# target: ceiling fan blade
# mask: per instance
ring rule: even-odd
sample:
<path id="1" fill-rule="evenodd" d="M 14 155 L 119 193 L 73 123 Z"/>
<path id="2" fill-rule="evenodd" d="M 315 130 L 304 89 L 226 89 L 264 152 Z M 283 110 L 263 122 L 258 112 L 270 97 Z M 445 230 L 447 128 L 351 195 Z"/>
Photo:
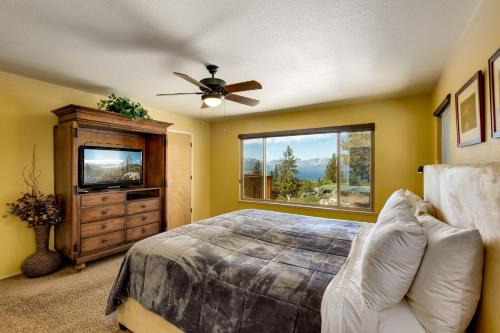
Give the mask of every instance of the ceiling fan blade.
<path id="1" fill-rule="evenodd" d="M 262 89 L 262 85 L 258 82 L 254 80 L 250 80 L 252 81 L 248 81 L 227 85 L 226 84 L 223 88 L 226 92 L 231 93 L 236 92 L 253 90 Z"/>
<path id="2" fill-rule="evenodd" d="M 160 93 L 155 95 L 158 96 L 167 96 L 184 95 L 195 95 L 193 94 L 200 95 L 204 93 L 200 92 L 195 92 L 193 93 Z"/>
<path id="3" fill-rule="evenodd" d="M 187 81 L 197 86 L 202 89 L 209 91 L 211 91 L 211 89 L 200 82 L 196 80 L 188 75 L 176 72 L 174 72 L 172 73 Z"/>
<path id="4" fill-rule="evenodd" d="M 259 100 L 254 99 L 246 97 L 240 95 L 232 94 L 227 94 L 225 97 L 226 100 L 228 100 L 239 103 L 244 104 L 250 106 L 255 106 L 259 104 Z"/>
<path id="5" fill-rule="evenodd" d="M 202 109 L 209 108 L 209 106 L 205 103 L 203 102 L 201 106 Z"/>

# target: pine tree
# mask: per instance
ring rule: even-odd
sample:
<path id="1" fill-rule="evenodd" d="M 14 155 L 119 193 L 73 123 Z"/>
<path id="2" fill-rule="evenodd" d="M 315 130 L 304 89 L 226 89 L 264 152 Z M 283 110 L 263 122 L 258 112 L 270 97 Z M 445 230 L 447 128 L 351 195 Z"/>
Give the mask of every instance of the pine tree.
<path id="1" fill-rule="evenodd" d="M 270 174 L 271 178 L 271 183 L 272 199 L 276 199 L 279 196 L 280 192 L 280 180 L 278 167 L 277 163 Z"/>
<path id="2" fill-rule="evenodd" d="M 299 181 L 297 177 L 298 172 L 297 165 L 297 159 L 294 155 L 293 151 L 290 146 L 288 146 L 283 153 L 283 158 L 279 161 L 278 165 L 279 181 L 279 192 L 280 196 L 286 197 L 289 202 L 291 200 L 292 196 L 296 195 L 299 189 Z"/>
<path id="3" fill-rule="evenodd" d="M 333 153 L 331 158 L 328 163 L 325 170 L 325 179 L 330 181 L 334 184 L 338 183 L 337 182 L 337 157 L 335 153 Z"/>
<path id="4" fill-rule="evenodd" d="M 261 162 L 259 160 L 255 160 L 255 161 L 252 168 L 252 174 L 254 175 L 258 175 L 262 174 Z"/>
<path id="5" fill-rule="evenodd" d="M 370 133 L 366 132 L 351 132 L 341 141 L 342 149 L 347 151 L 350 153 L 342 155 L 342 163 L 345 165 L 349 165 L 349 184 L 354 185 L 369 184 L 370 182 L 371 155 L 370 138 Z"/>
<path id="6" fill-rule="evenodd" d="M 370 151 L 370 147 L 351 147 L 349 155 L 350 155 L 350 166 L 349 181 L 350 185 L 356 185 L 369 184 L 370 180 L 370 160 L 371 156 Z"/>
<path id="7" fill-rule="evenodd" d="M 126 172 L 130 172 L 130 169 L 133 164 L 133 159 L 131 155 L 127 155 L 125 167 Z"/>

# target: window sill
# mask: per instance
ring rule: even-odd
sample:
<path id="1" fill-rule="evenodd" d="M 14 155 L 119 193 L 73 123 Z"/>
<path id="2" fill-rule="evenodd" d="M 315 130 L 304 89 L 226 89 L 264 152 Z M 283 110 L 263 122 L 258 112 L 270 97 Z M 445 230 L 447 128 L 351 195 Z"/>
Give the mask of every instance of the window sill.
<path id="1" fill-rule="evenodd" d="M 282 206 L 294 208 L 302 208 L 314 210 L 326 211 L 343 213 L 356 214 L 361 215 L 374 216 L 379 215 L 375 212 L 370 210 L 360 210 L 346 209 L 334 207 L 325 207 L 313 205 L 302 204 L 281 202 L 262 200 L 239 199 L 238 202 L 245 203 L 259 204 L 275 206 Z"/>

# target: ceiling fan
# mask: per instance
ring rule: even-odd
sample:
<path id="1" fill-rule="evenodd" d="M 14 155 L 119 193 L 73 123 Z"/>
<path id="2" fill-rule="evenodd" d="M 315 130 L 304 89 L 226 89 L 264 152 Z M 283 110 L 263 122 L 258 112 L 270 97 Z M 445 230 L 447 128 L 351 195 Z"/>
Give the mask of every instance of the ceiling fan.
<path id="1" fill-rule="evenodd" d="M 251 106 L 256 106 L 259 102 L 259 100 L 254 99 L 235 94 L 233 93 L 237 92 L 261 89 L 262 85 L 258 82 L 254 80 L 248 81 L 227 85 L 225 81 L 214 76 L 218 69 L 218 66 L 214 65 L 207 65 L 206 67 L 212 77 L 203 79 L 198 81 L 188 75 L 176 72 L 172 73 L 200 88 L 200 92 L 186 93 L 162 93 L 155 95 L 158 96 L 191 95 L 202 95 L 201 98 L 203 102 L 202 108 L 216 107 L 221 104 L 223 99 Z"/>

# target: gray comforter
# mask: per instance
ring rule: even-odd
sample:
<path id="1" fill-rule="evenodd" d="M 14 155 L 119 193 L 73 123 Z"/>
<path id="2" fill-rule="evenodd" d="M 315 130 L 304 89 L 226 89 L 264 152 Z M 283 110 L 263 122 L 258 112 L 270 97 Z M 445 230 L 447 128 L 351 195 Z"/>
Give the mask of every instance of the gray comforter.
<path id="1" fill-rule="evenodd" d="M 321 326 L 320 309 L 323 292 L 345 261 L 350 249 L 352 240 L 362 223 L 335 220 L 257 210 L 241 210 L 208 219 L 153 236 L 137 243 L 127 252 L 109 296 L 106 314 L 112 313 L 129 296 L 141 303 L 145 308 L 158 314 L 185 332 L 320 332 Z"/>

